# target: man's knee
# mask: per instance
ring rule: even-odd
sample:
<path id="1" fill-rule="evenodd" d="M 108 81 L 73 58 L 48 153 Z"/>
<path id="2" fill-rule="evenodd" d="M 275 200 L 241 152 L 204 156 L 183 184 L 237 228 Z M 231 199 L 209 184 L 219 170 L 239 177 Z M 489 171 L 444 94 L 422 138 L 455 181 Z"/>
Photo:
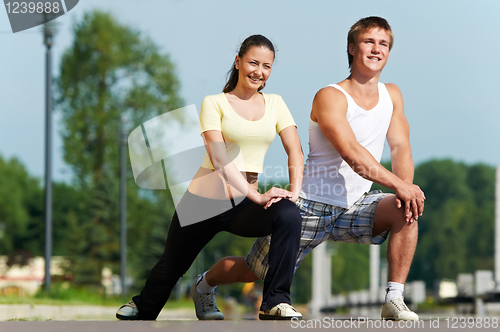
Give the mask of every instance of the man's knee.
<path id="1" fill-rule="evenodd" d="M 244 257 L 233 257 L 229 256 L 231 257 L 226 257 L 220 260 L 221 264 L 223 264 L 223 268 L 224 272 L 233 274 L 238 276 L 238 280 L 241 282 L 254 282 L 260 279 L 249 269 L 247 265 Z"/>
<path id="2" fill-rule="evenodd" d="M 250 282 L 254 282 L 260 280 L 249 268 L 247 268 L 243 276 L 242 275 L 243 282 L 249 283 Z"/>
<path id="3" fill-rule="evenodd" d="M 250 269 L 247 265 L 244 257 L 227 257 L 227 260 L 225 262 L 227 272 L 238 276 L 238 280 L 241 282 L 253 282 L 259 280 L 259 279 Z"/>
<path id="4" fill-rule="evenodd" d="M 237 262 L 237 258 L 239 257 L 233 257 L 231 256 L 220 259 L 219 263 L 223 271 L 227 273 L 231 271 L 236 264 Z"/>
<path id="5" fill-rule="evenodd" d="M 390 229 L 391 233 L 398 232 L 402 230 L 409 230 L 413 232 L 418 232 L 418 225 L 417 221 L 409 222 L 406 221 L 404 204 L 400 207 L 398 207 L 398 199 L 396 195 L 391 194 L 383 198 L 377 205 L 375 212 L 373 230 L 372 234 L 375 236 Z"/>

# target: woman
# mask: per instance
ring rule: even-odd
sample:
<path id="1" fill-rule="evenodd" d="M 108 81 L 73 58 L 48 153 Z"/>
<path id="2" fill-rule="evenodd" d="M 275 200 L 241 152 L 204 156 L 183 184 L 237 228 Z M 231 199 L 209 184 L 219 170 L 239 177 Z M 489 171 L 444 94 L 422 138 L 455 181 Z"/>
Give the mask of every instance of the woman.
<path id="1" fill-rule="evenodd" d="M 270 266 L 264 285 L 261 317 L 272 319 L 288 319 L 301 316 L 290 304 L 290 289 L 300 238 L 301 220 L 298 210 L 293 202 L 297 199 L 302 179 L 303 154 L 293 118 L 280 96 L 260 93 L 270 75 L 275 55 L 274 46 L 265 36 L 254 35 L 247 38 L 242 44 L 222 94 L 205 97 L 201 107 L 200 118 L 201 130 L 207 153 L 204 161 L 176 209 L 169 231 L 164 254 L 152 270 L 141 293 L 119 309 L 116 315 L 118 319 L 131 320 L 154 320 L 161 311 L 178 279 L 187 271 L 202 248 L 221 230 L 245 237 L 257 237 L 272 234 L 272 243 L 269 256 Z M 277 131 L 280 136 L 289 159 L 290 191 L 274 187 L 262 195 L 258 192 L 257 177 L 263 170 L 264 156 Z M 224 319 L 215 305 L 210 306 L 210 298 L 205 298 L 208 310 L 197 314 L 200 319 Z"/>

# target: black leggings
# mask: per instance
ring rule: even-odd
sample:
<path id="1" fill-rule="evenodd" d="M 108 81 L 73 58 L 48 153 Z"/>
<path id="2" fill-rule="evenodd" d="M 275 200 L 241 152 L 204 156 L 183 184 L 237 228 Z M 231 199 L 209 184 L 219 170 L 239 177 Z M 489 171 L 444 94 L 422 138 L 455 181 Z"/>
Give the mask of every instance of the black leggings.
<path id="1" fill-rule="evenodd" d="M 189 268 L 201 250 L 218 232 L 225 231 L 244 237 L 259 237 L 272 234 L 272 240 L 269 252 L 269 268 L 264 283 L 263 298 L 261 310 L 269 309 L 280 303 L 290 303 L 290 290 L 301 234 L 301 217 L 297 208 L 294 203 L 288 200 L 281 200 L 266 209 L 246 198 L 236 206 L 232 207 L 225 202 L 200 197 L 187 192 L 176 209 L 184 211 L 186 207 L 207 206 L 208 202 L 212 207 L 216 205 L 226 211 L 214 217 L 181 228 L 177 211 L 173 217 L 168 234 L 165 250 L 161 258 L 151 271 L 143 289 L 139 296 L 132 297 L 139 310 L 139 318 L 143 320 L 155 320 L 170 296 L 171 291 L 179 279 Z"/>

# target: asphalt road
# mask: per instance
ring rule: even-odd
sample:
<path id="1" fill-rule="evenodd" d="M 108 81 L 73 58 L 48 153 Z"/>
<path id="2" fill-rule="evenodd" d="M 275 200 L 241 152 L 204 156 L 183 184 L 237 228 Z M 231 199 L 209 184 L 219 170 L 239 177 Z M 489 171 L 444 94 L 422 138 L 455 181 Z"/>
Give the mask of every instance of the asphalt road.
<path id="1" fill-rule="evenodd" d="M 179 331 L 186 332 L 190 331 L 217 332 L 225 331 L 232 332 L 264 332 L 271 331 L 275 332 L 305 330 L 351 330 L 358 331 L 389 330 L 448 331 L 455 331 L 459 330 L 468 331 L 484 330 L 491 331 L 498 330 L 498 325 L 487 328 L 477 322 L 465 322 L 462 326 L 460 321 L 455 322 L 450 320 L 423 320 L 415 323 L 411 322 L 398 322 L 375 320 L 368 320 L 334 319 L 329 316 L 318 320 L 286 321 L 261 321 L 253 319 L 214 321 L 182 320 L 154 321 L 136 321 L 130 322 L 120 321 L 18 321 L 0 322 L 0 332 L 87 332 L 91 331 L 120 332 L 142 332 Z"/>

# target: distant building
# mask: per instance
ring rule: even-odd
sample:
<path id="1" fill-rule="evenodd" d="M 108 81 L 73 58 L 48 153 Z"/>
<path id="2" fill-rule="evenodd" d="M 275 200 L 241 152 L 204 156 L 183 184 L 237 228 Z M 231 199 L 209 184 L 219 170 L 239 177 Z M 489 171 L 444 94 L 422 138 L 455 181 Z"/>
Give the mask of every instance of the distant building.
<path id="1" fill-rule="evenodd" d="M 34 295 L 43 284 L 45 273 L 45 261 L 43 257 L 35 257 L 29 259 L 26 265 L 22 266 L 15 264 L 10 267 L 7 264 L 8 260 L 8 256 L 0 256 L 0 295 Z M 69 263 L 65 257 L 56 257 L 51 258 L 51 276 L 63 276 L 64 272 L 63 267 Z"/>

